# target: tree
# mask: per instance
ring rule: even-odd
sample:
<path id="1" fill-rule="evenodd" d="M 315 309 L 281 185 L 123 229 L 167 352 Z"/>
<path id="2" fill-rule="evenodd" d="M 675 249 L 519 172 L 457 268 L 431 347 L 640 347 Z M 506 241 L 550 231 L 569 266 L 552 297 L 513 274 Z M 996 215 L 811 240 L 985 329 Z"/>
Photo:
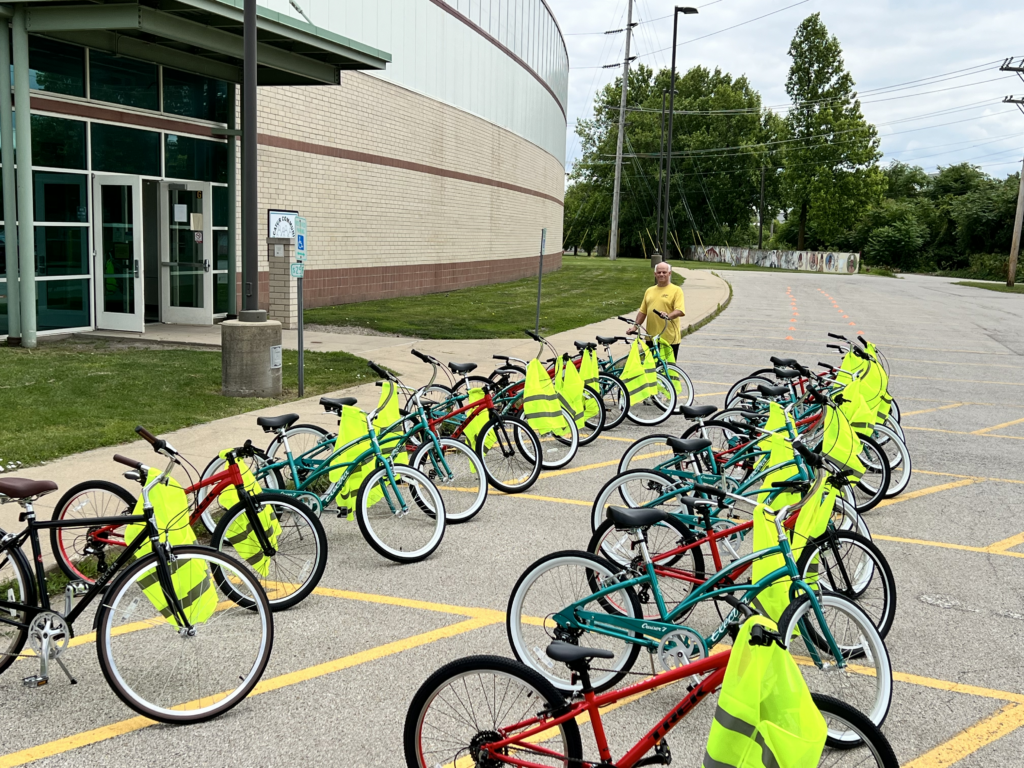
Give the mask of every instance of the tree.
<path id="1" fill-rule="evenodd" d="M 804 20 L 798 28 L 789 48 L 792 63 L 786 83 L 786 90 L 793 104 L 786 118 L 783 183 L 789 205 L 798 217 L 797 249 L 805 249 L 809 242 L 818 247 L 833 247 L 872 203 L 880 200 L 885 178 L 875 164 L 880 155 L 876 129 L 864 119 L 851 74 L 846 71 L 839 42 L 827 29 L 816 12 Z"/>

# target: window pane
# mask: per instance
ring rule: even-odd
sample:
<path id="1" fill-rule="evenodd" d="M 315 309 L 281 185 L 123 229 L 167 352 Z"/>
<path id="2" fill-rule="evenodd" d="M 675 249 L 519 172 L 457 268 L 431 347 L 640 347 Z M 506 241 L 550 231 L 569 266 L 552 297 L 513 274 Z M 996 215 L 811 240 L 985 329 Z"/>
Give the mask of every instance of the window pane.
<path id="1" fill-rule="evenodd" d="M 7 306 L 7 283 L 4 281 L 0 281 L 0 335 L 5 335 L 9 333 Z"/>
<path id="2" fill-rule="evenodd" d="M 135 271 L 139 263 L 139 254 L 135 253 L 135 215 L 131 185 L 103 184 L 98 205 L 100 212 L 99 220 L 96 224 L 101 226 L 99 256 L 102 262 L 103 280 L 102 306 L 107 313 L 134 314 L 136 301 L 135 280 Z"/>
<path id="3" fill-rule="evenodd" d="M 41 166 L 86 169 L 86 159 L 85 122 L 32 114 L 31 118 L 33 166 Z"/>
<path id="4" fill-rule="evenodd" d="M 213 232 L 214 248 L 214 270 L 227 270 L 229 267 L 229 239 L 228 232 L 224 230 L 218 230 Z"/>
<path id="5" fill-rule="evenodd" d="M 169 113 L 218 122 L 227 122 L 228 85 L 226 82 L 193 74 L 165 68 L 163 76 L 164 105 L 163 110 Z"/>
<path id="6" fill-rule="evenodd" d="M 155 176 L 160 177 L 159 133 L 105 124 L 92 123 L 92 167 L 94 171 L 100 171 Z"/>
<path id="7" fill-rule="evenodd" d="M 228 227 L 231 213 L 231 196 L 228 187 L 213 187 L 213 217 L 212 224 L 216 227 Z M 2 206 L 2 197 L 0 197 L 0 206 Z"/>
<path id="8" fill-rule="evenodd" d="M 85 67 L 84 60 L 84 48 L 56 42 L 33 36 L 29 36 L 29 47 L 30 87 L 38 90 L 85 97 L 84 78 Z"/>
<path id="9" fill-rule="evenodd" d="M 36 171 L 33 175 L 34 181 L 34 219 L 38 222 L 88 222 L 87 193 L 88 176 L 81 174 L 52 173 Z"/>
<path id="10" fill-rule="evenodd" d="M 36 266 L 36 275 L 43 276 L 86 275 L 89 273 L 87 257 L 87 227 L 63 226 L 40 226 L 35 228 Z"/>
<path id="11" fill-rule="evenodd" d="M 90 54 L 89 70 L 90 90 L 90 98 L 123 105 L 159 111 L 158 75 L 157 65 L 125 57 L 111 55 L 94 49 Z"/>
<path id="12" fill-rule="evenodd" d="M 227 314 L 229 305 L 228 303 L 229 297 L 229 275 L 225 273 L 215 274 L 214 295 L 214 314 Z"/>
<path id="13" fill-rule="evenodd" d="M 37 327 L 39 331 L 53 330 L 86 326 L 90 324 L 89 279 L 73 280 L 43 281 L 37 283 Z"/>
<path id="14" fill-rule="evenodd" d="M 167 135 L 166 140 L 165 173 L 166 177 L 227 183 L 227 144 L 212 142 L 183 136 Z"/>

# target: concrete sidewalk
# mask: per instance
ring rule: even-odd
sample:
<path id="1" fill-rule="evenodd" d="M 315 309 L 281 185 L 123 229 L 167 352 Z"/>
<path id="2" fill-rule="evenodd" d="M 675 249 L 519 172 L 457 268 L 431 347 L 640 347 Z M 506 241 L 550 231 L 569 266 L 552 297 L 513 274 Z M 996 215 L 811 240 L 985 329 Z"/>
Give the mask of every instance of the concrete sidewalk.
<path id="1" fill-rule="evenodd" d="M 496 353 L 527 359 L 537 355 L 538 345 L 529 339 L 435 340 L 319 332 L 305 332 L 306 349 L 312 351 L 343 351 L 370 359 L 400 373 L 406 383 L 413 387 L 428 383 L 432 369 L 409 353 L 414 348 L 432 355 L 444 362 L 475 362 L 485 375 L 498 366 L 491 356 Z M 337 426 L 336 418 L 322 411 L 319 395 L 221 419 L 161 435 L 201 470 L 222 449 L 243 444 L 247 438 L 263 447 L 270 439 L 254 424 L 257 416 L 298 412 L 301 423 L 314 423 L 333 431 Z M 19 477 L 54 480 L 60 490 L 43 498 L 35 507 L 40 519 L 48 519 L 61 496 L 74 485 L 87 480 L 103 479 L 121 484 L 137 496 L 139 486 L 121 478 L 123 467 L 110 459 L 117 452 L 163 469 L 166 460 L 155 455 L 148 443 L 138 440 L 76 454 L 15 473 Z M 728 283 L 705 270 L 675 270 L 685 277 L 686 320 L 692 325 L 704 320 L 729 298 Z M 148 325 L 145 335 L 121 332 L 99 331 L 81 335 L 90 338 L 117 338 L 209 347 L 220 347 L 220 329 L 216 326 Z M 623 335 L 625 324 L 614 318 L 548 337 L 559 352 L 574 351 L 573 340 L 592 340 L 598 335 Z M 356 397 L 365 410 L 374 408 L 381 392 L 372 382 L 344 390 L 344 395 Z M 0 507 L 0 528 L 9 531 L 21 530 L 18 505 L 8 504 Z M 297 332 L 285 330 L 282 341 L 286 348 L 297 349 Z M 47 535 L 42 542 L 47 563 L 52 563 Z M 174 476 L 185 485 L 190 481 L 179 468 Z"/>

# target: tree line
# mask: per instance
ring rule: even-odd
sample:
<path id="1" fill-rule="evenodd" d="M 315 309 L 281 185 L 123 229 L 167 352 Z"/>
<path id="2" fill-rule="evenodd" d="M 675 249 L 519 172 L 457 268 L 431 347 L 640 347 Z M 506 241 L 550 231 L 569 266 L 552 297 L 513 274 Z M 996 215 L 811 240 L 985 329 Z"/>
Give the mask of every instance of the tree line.
<path id="1" fill-rule="evenodd" d="M 757 246 L 762 172 L 765 186 L 765 248 L 862 252 L 864 263 L 906 271 L 948 271 L 976 277 L 1004 278 L 1020 178 L 1019 173 L 1000 180 L 967 163 L 941 167 L 931 176 L 920 167 L 894 161 L 882 167 L 877 129 L 864 118 L 853 80 L 844 63 L 840 44 L 815 13 L 800 23 L 789 49 L 791 64 L 785 87 L 791 103 L 782 114 L 766 107 L 746 77 L 697 66 L 676 77 L 669 226 L 669 255 L 677 256 L 691 245 Z M 672 80 L 668 69 L 656 71 L 642 64 L 630 69 L 625 124 L 619 254 L 643 258 L 658 248 L 657 213 L 659 166 L 663 154 L 662 107 Z M 609 235 L 622 78 L 602 89 L 595 100 L 593 117 L 576 122 L 582 154 L 569 173 L 565 199 L 564 248 L 606 252 Z"/>

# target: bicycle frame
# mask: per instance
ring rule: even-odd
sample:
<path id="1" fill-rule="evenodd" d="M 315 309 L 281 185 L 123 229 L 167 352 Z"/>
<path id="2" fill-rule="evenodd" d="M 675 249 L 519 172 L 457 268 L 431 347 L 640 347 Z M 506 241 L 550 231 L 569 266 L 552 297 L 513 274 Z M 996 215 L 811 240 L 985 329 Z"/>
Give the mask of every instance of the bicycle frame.
<path id="1" fill-rule="evenodd" d="M 669 671 L 662 672 L 635 684 L 601 694 L 590 691 L 584 694 L 583 699 L 569 704 L 555 715 L 546 711 L 521 722 L 501 728 L 504 739 L 485 745 L 480 752 L 490 759 L 499 763 L 526 768 L 545 768 L 537 763 L 503 754 L 506 747 L 517 745 L 541 755 L 560 757 L 557 753 L 542 746 L 540 739 L 542 734 L 582 715 L 589 716 L 602 763 L 612 765 L 616 768 L 632 768 L 708 695 L 715 692 L 721 687 L 732 650 L 726 650 Z M 617 762 L 613 762 L 601 714 L 602 708 L 696 675 L 706 675 L 651 729 Z M 518 731 L 515 735 L 507 736 L 512 731 Z"/>

